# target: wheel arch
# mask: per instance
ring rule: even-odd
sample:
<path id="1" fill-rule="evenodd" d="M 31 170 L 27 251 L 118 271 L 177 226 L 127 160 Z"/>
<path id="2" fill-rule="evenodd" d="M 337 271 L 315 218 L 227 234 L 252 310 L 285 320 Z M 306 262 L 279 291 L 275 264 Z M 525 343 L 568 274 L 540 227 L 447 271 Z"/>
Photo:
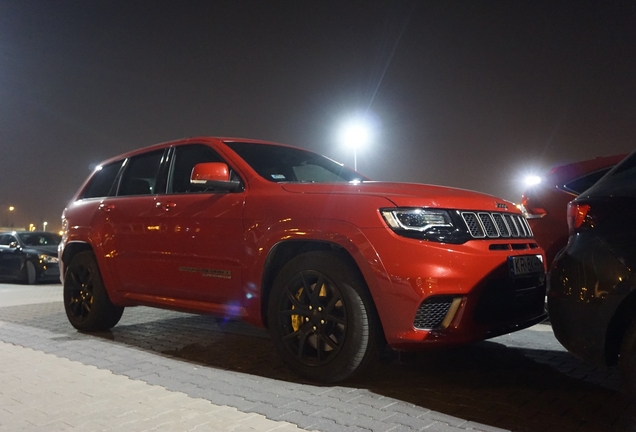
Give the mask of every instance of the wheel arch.
<path id="1" fill-rule="evenodd" d="M 370 289 L 368 281 L 360 267 L 350 252 L 344 247 L 336 243 L 320 240 L 311 240 L 307 241 L 299 240 L 286 240 L 278 243 L 271 248 L 266 259 L 261 284 L 261 314 L 264 326 L 268 328 L 268 307 L 270 295 L 274 281 L 276 277 L 285 264 L 295 257 L 303 253 L 314 251 L 324 251 L 331 252 L 340 256 L 352 269 L 358 273 L 360 277 L 365 283 L 364 287 L 371 301 L 373 309 L 373 313 L 378 317 L 379 328 L 382 338 L 384 338 L 384 332 L 375 301 Z"/>
<path id="2" fill-rule="evenodd" d="M 60 266 L 62 271 L 60 275 L 63 280 L 64 277 L 64 273 L 71 261 L 78 253 L 89 250 L 94 252 L 93 248 L 89 243 L 85 242 L 80 242 L 76 241 L 74 242 L 70 242 L 65 245 L 63 251 L 61 258 L 60 256 L 62 266 Z"/>

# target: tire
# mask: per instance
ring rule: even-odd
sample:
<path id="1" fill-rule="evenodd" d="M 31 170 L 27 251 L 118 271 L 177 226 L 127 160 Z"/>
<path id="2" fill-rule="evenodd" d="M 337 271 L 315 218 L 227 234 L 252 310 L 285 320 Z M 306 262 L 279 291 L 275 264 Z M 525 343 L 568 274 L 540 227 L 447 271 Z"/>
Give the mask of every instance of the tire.
<path id="1" fill-rule="evenodd" d="M 124 308 L 113 305 L 109 298 L 103 283 L 95 257 L 92 251 L 86 251 L 77 254 L 71 261 L 65 273 L 63 292 L 65 310 L 69 321 L 75 328 L 81 331 L 97 331 L 108 330 L 118 323 L 123 313 Z"/>
<path id="2" fill-rule="evenodd" d="M 36 283 L 38 278 L 37 277 L 37 272 L 34 264 L 30 261 L 26 261 L 24 267 L 23 274 L 24 272 L 23 279 L 23 283 L 25 284 L 32 285 Z"/>
<path id="3" fill-rule="evenodd" d="M 361 275 L 336 253 L 321 252 L 308 252 L 298 256 L 285 265 L 274 282 L 268 305 L 268 316 L 269 330 L 277 350 L 288 367 L 299 375 L 313 381 L 332 383 L 344 380 L 362 371 L 377 356 L 381 332 L 374 306 Z"/>
<path id="4" fill-rule="evenodd" d="M 629 391 L 634 398 L 636 398 L 636 319 L 633 319 L 626 332 L 622 342 L 619 360 L 619 366 Z"/>

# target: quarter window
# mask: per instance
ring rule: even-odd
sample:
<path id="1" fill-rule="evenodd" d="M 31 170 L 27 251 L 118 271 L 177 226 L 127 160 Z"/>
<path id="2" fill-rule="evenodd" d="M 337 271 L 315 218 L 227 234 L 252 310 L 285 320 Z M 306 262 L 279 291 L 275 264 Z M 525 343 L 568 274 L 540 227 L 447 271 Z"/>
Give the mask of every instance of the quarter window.
<path id="1" fill-rule="evenodd" d="M 112 195 L 113 191 L 113 185 L 121 167 L 123 162 L 123 160 L 102 167 L 95 173 L 84 190 L 80 198 L 82 199 L 104 197 Z"/>

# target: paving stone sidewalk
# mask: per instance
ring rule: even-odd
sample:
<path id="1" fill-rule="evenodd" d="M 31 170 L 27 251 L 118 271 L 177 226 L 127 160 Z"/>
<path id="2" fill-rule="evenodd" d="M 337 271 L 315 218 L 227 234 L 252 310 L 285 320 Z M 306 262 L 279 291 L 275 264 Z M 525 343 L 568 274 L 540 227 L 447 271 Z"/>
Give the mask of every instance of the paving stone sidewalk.
<path id="1" fill-rule="evenodd" d="M 0 356 L 2 366 L 0 370 L 0 431 L 102 431 L 125 430 L 129 432 L 161 430 L 190 431 L 258 431 L 297 432 L 302 430 L 287 422 L 273 421 L 259 414 L 239 412 L 236 408 L 216 405 L 204 399 L 191 397 L 183 393 L 170 391 L 160 386 L 152 385 L 88 365 L 31 349 L 0 342 Z"/>
<path id="2" fill-rule="evenodd" d="M 217 430 L 265 430 L 295 427 L 323 432 L 340 431 L 506 431 L 636 431 L 636 406 L 624 393 L 616 370 L 599 370 L 584 364 L 565 351 L 554 338 L 549 326 L 544 325 L 467 347 L 404 356 L 376 365 L 365 375 L 337 386 L 320 386 L 300 380 L 283 365 L 265 331 L 241 324 L 207 317 L 145 308 L 128 308 L 121 322 L 112 331 L 93 334 L 80 334 L 69 325 L 64 314 L 59 285 L 29 287 L 0 285 L 0 360 L 17 351 L 38 361 L 36 366 L 25 366 L 26 375 L 40 364 L 50 364 L 66 377 L 72 367 L 79 385 L 97 393 L 99 388 L 114 389 L 111 384 L 102 384 L 104 376 L 133 385 L 122 387 L 122 394 L 90 405 L 91 429 L 77 424 L 41 429 L 27 425 L 23 430 L 92 430 L 100 425 L 106 430 L 122 430 L 107 419 L 120 409 L 122 400 L 136 397 L 130 388 L 151 396 L 144 400 L 149 406 L 141 408 L 136 430 L 191 430 L 196 426 L 186 421 L 201 421 L 203 430 L 216 430 L 205 416 L 223 412 L 246 416 Z M 28 415 L 19 413 L 0 415 L 0 430 L 21 430 Z M 29 408 L 44 412 L 39 402 L 59 399 L 60 392 L 52 392 L 44 384 L 36 386 L 41 395 Z M 158 392 L 168 395 L 165 400 L 179 400 L 169 413 L 152 415 L 153 404 L 166 411 Z M 0 391 L 15 392 L 16 381 L 1 375 L 9 384 L 0 379 Z M 69 390 L 70 407 L 86 393 Z M 57 384 L 57 372 L 48 370 L 43 375 Z M 79 418 L 85 413 L 81 409 L 64 411 Z M 122 414 L 134 417 L 129 408 L 135 404 L 125 404 Z M 176 422 L 170 426 L 154 423 L 161 420 Z M 4 402 L 0 399 L 0 413 L 7 412 Z M 252 422 L 261 421 L 273 422 L 256 426 Z M 42 383 L 50 382 L 33 372 Z"/>

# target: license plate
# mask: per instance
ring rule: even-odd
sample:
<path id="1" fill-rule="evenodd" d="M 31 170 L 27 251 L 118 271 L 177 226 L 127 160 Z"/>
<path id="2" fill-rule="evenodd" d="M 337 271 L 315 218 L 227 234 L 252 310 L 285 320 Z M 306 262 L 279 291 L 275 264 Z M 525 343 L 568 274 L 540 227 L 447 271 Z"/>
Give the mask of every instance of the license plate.
<path id="1" fill-rule="evenodd" d="M 543 260 L 541 255 L 524 255 L 520 256 L 508 256 L 508 262 L 511 275 L 516 277 L 521 276 L 544 273 L 544 269 Z"/>

